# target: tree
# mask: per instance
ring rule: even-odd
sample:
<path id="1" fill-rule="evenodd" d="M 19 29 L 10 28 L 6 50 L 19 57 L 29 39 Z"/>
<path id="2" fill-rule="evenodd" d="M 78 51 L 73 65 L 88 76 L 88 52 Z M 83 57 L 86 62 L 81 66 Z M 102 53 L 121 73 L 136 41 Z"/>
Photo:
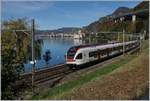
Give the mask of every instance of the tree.
<path id="1" fill-rule="evenodd" d="M 21 79 L 20 76 L 23 72 L 24 65 L 23 65 L 30 56 L 31 56 L 29 51 L 30 51 L 31 46 L 30 45 L 31 39 L 29 34 L 28 33 L 20 32 L 16 32 L 13 30 L 22 30 L 27 29 L 30 27 L 27 22 L 27 19 L 23 18 L 21 19 L 20 19 L 5 21 L 2 24 L 2 32 L 1 37 L 2 41 L 1 48 L 2 56 L 2 60 L 1 77 L 2 87 L 1 85 L 2 91 L 2 99 L 14 99 L 16 95 L 17 92 L 16 81 Z M 36 43 L 36 48 L 38 49 L 39 45 L 37 44 Z"/>

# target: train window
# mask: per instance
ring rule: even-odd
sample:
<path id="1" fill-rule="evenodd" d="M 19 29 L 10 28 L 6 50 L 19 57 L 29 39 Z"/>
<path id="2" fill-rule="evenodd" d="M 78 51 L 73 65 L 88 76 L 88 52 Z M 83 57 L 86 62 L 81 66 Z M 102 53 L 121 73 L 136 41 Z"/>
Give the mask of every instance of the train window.
<path id="1" fill-rule="evenodd" d="M 76 49 L 77 48 L 73 47 L 69 49 L 67 53 L 67 57 L 69 58 L 73 58 L 76 52 Z"/>
<path id="2" fill-rule="evenodd" d="M 89 55 L 89 57 L 97 57 L 97 52 L 95 50 L 94 52 L 90 52 Z"/>
<path id="3" fill-rule="evenodd" d="M 81 53 L 77 55 L 76 59 L 82 59 L 82 53 Z"/>

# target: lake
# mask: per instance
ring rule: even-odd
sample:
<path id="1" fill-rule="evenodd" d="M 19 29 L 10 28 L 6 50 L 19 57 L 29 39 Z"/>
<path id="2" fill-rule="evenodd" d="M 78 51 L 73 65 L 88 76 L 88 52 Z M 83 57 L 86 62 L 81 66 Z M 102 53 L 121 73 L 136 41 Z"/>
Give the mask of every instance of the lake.
<path id="1" fill-rule="evenodd" d="M 40 57 L 42 57 L 38 60 L 35 61 L 37 61 L 36 64 L 36 69 L 38 69 L 46 67 L 46 63 L 44 59 L 43 60 L 43 56 L 47 50 L 50 50 L 51 54 L 51 60 L 48 61 L 48 63 L 49 67 L 53 67 L 52 66 L 65 63 L 65 58 L 64 56 L 69 48 L 72 46 L 77 45 L 84 44 L 84 42 L 82 40 L 70 38 L 55 38 L 43 37 L 41 38 L 43 42 L 41 45 L 41 49 L 42 47 Z M 25 68 L 25 72 L 27 72 L 31 71 L 32 67 L 32 66 L 28 61 L 25 65 L 24 63 Z"/>

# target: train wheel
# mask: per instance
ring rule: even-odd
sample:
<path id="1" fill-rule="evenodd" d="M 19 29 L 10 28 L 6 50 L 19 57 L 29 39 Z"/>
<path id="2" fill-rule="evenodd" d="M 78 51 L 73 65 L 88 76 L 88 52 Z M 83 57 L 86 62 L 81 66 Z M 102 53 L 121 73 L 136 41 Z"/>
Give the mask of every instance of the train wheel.
<path id="1" fill-rule="evenodd" d="M 69 68 L 73 70 L 76 70 L 77 68 L 77 66 L 75 65 L 70 65 Z"/>
<path id="2" fill-rule="evenodd" d="M 80 66 L 76 66 L 76 68 L 75 66 L 76 70 L 80 69 Z"/>

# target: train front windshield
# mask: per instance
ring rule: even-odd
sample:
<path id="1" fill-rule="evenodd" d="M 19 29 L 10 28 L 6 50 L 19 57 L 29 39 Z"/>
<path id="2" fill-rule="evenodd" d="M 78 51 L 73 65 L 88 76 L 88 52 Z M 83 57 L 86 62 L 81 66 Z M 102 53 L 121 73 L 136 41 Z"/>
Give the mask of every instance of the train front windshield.
<path id="1" fill-rule="evenodd" d="M 72 47 L 68 50 L 67 54 L 67 58 L 74 58 L 75 54 L 77 50 L 77 48 L 76 47 Z"/>

